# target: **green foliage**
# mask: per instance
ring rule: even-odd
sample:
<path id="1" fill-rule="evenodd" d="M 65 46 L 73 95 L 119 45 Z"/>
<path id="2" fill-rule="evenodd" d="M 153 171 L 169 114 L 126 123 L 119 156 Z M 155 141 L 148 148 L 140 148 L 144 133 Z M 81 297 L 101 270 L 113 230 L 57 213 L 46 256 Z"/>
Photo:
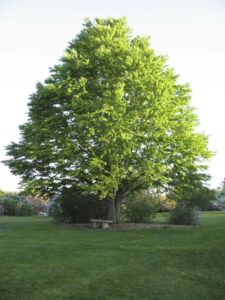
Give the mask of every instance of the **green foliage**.
<path id="1" fill-rule="evenodd" d="M 25 197 L 20 196 L 17 194 L 6 194 L 2 196 L 0 196 L 0 204 L 2 207 L 1 212 L 2 210 L 2 214 L 12 216 L 29 216 L 33 214 L 33 211 L 31 205 L 26 201 Z"/>
<path id="2" fill-rule="evenodd" d="M 51 202 L 50 203 L 48 211 L 48 215 L 54 219 L 54 221 L 58 223 L 59 222 L 65 222 L 65 218 L 64 218 L 61 206 L 59 201 L 58 198 L 57 199 L 53 199 L 55 200 Z"/>
<path id="3" fill-rule="evenodd" d="M 2 196 L 6 193 L 4 191 L 0 190 L 0 196 Z"/>
<path id="4" fill-rule="evenodd" d="M 171 211 L 170 216 L 170 223 L 172 224 L 195 225 L 199 223 L 198 216 L 198 209 L 208 209 L 213 201 L 216 200 L 215 191 L 203 185 L 201 181 L 193 175 L 188 177 L 180 184 L 173 189 L 170 195 L 172 199 L 176 200 L 177 203 L 175 209 Z M 188 180 L 192 180 L 192 182 L 188 182 Z"/>
<path id="5" fill-rule="evenodd" d="M 98 194 L 101 199 L 114 199 L 118 191 L 125 194 L 139 188 L 176 185 L 184 180 L 187 173 L 198 174 L 205 171 L 205 162 L 212 154 L 207 148 L 207 137 L 196 131 L 198 120 L 190 104 L 190 87 L 178 82 L 178 77 L 173 70 L 166 65 L 166 58 L 155 54 L 148 38 L 138 36 L 133 38 L 124 18 L 120 19 L 97 19 L 93 22 L 87 21 L 79 35 L 69 45 L 59 63 L 51 69 L 51 74 L 45 82 L 37 84 L 36 91 L 30 98 L 28 121 L 20 127 L 21 138 L 19 143 L 12 143 L 6 149 L 10 158 L 6 163 L 14 174 L 20 175 L 24 184 L 32 191 L 56 193 L 66 186 L 76 186 L 85 191 Z"/>
<path id="6" fill-rule="evenodd" d="M 203 174 L 195 174 L 187 173 L 183 179 L 179 182 L 174 184 L 174 187 L 171 188 L 169 195 L 170 198 L 175 200 L 176 201 L 186 202 L 187 205 L 191 207 L 197 207 L 201 209 L 207 209 L 207 208 L 210 204 L 211 203 L 216 200 L 216 191 L 212 189 L 211 189 L 204 185 L 204 181 L 207 181 L 210 177 Z"/>
<path id="7" fill-rule="evenodd" d="M 161 205 L 161 203 L 158 195 L 156 195 L 147 191 L 139 191 L 129 196 L 123 207 L 123 212 L 122 212 L 126 221 L 130 222 L 139 223 L 147 223 L 151 222 L 154 217 L 156 213 L 159 209 Z"/>
<path id="8" fill-rule="evenodd" d="M 207 208 L 210 204 L 212 202 L 216 200 L 215 192 L 216 191 L 207 187 L 202 187 L 193 192 L 190 198 L 190 203 L 192 206 L 193 207 L 197 207 L 201 209 L 207 209 Z"/>
<path id="9" fill-rule="evenodd" d="M 21 203 L 18 207 L 16 215 L 19 216 L 29 216 L 33 214 L 34 213 L 32 207 L 28 202 L 25 201 Z"/>
<path id="10" fill-rule="evenodd" d="M 5 195 L 7 196 L 1 197 L 0 202 L 1 200 L 1 204 L 3 207 L 5 216 L 6 215 L 10 215 L 8 216 L 16 215 L 16 211 L 18 206 L 18 201 L 13 197 L 9 196 Z"/>
<path id="11" fill-rule="evenodd" d="M 197 225 L 199 222 L 199 211 L 196 209 L 190 206 L 188 206 L 186 202 L 178 202 L 175 208 L 175 209 L 170 212 L 170 217 L 169 222 L 170 224 L 185 225 Z"/>
<path id="12" fill-rule="evenodd" d="M 100 201 L 98 196 L 94 194 L 89 193 L 73 188 L 64 189 L 59 197 L 54 201 L 50 207 L 49 211 L 49 215 L 53 217 L 57 222 L 82 223 L 88 223 L 91 218 L 101 218 L 105 219 L 107 215 L 108 204 L 105 200 Z"/>
<path id="13" fill-rule="evenodd" d="M 224 210 L 225 210 L 225 179 L 224 179 L 221 185 L 221 188 L 217 191 L 216 196 L 216 204 L 218 205 L 219 209 Z"/>

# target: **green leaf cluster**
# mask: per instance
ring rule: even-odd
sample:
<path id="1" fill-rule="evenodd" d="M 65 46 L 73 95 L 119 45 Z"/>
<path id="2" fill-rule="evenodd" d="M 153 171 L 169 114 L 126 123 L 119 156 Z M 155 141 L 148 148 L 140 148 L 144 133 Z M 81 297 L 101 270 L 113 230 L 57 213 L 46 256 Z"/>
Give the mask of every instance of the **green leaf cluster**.
<path id="1" fill-rule="evenodd" d="M 83 30 L 68 46 L 59 64 L 52 68 L 49 78 L 43 83 L 38 83 L 36 91 L 30 98 L 28 120 L 24 125 L 20 126 L 21 138 L 19 142 L 10 144 L 7 148 L 7 154 L 11 157 L 6 163 L 14 174 L 19 174 L 24 185 L 28 185 L 30 189 L 51 193 L 61 190 L 66 186 L 75 186 L 98 194 L 102 198 L 114 198 L 118 189 L 124 193 L 148 186 L 164 186 L 175 185 L 184 179 L 187 173 L 196 174 L 205 169 L 205 160 L 211 156 L 211 152 L 207 149 L 207 137 L 196 131 L 198 121 L 190 102 L 190 86 L 180 84 L 174 71 L 166 65 L 166 58 L 155 54 L 148 38 L 138 36 L 133 38 L 124 18 L 118 19 L 106 19 L 86 20 Z"/>

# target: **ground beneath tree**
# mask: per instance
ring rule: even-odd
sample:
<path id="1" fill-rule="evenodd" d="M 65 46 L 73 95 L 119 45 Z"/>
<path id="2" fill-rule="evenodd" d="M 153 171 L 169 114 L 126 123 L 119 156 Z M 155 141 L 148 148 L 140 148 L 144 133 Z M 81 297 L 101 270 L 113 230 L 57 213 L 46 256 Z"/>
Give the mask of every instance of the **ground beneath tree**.
<path id="1" fill-rule="evenodd" d="M 103 230 L 134 230 L 147 229 L 174 228 L 189 228 L 193 226 L 188 225 L 182 225 L 162 224 L 157 224 L 133 223 L 121 223 L 119 224 L 111 224 L 109 228 Z M 80 229 L 93 229 L 92 225 L 91 223 L 87 223 L 79 224 L 75 223 L 77 224 L 62 224 L 63 226 L 67 228 Z M 102 230 L 102 228 L 100 227 L 96 229 L 98 230 Z"/>

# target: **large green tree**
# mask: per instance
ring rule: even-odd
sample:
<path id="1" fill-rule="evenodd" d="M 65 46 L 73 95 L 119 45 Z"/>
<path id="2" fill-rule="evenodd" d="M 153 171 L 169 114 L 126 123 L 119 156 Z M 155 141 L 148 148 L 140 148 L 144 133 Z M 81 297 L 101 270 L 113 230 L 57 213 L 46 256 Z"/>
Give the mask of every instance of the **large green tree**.
<path id="1" fill-rule="evenodd" d="M 19 142 L 10 144 L 7 148 L 7 153 L 11 157 L 6 163 L 14 174 L 19 174 L 24 184 L 39 191 L 51 193 L 61 190 L 64 186 L 74 186 L 98 194 L 100 198 L 108 198 L 110 202 L 110 213 L 113 220 L 118 223 L 121 199 L 137 188 L 150 187 L 169 186 L 183 180 L 187 173 L 200 174 L 205 167 L 203 162 L 211 155 L 207 148 L 207 138 L 196 131 L 197 118 L 190 104 L 190 87 L 178 83 L 178 76 L 166 64 L 166 58 L 155 54 L 147 37 L 133 37 L 124 19 L 97 19 L 93 22 L 87 20 L 82 31 L 68 46 L 60 63 L 52 68 L 50 76 L 43 84 L 38 83 L 36 92 L 30 97 L 28 122 L 20 126 L 21 138 Z"/>

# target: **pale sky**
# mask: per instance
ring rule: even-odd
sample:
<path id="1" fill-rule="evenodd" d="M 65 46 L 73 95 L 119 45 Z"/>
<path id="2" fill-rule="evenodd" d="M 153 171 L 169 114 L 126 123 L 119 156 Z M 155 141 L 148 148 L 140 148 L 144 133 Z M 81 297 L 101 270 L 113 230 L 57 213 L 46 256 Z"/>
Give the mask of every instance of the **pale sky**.
<path id="1" fill-rule="evenodd" d="M 225 120 L 225 0 L 219 0 L 90 0 L 0 0 L 0 98 L 1 102 L 0 119 L 0 161 L 6 159 L 4 147 L 12 141 L 18 142 L 19 132 L 18 126 L 27 120 L 27 104 L 29 95 L 35 91 L 35 84 L 39 81 L 43 81 L 49 74 L 49 68 L 56 64 L 70 41 L 81 31 L 83 22 L 86 17 L 93 19 L 97 17 L 117 17 L 126 16 L 128 24 L 133 30 L 134 35 L 146 35 L 151 37 L 153 47 L 158 54 L 164 54 L 169 56 L 168 65 L 174 68 L 176 73 L 180 75 L 180 82 L 184 83 L 189 82 L 192 89 L 192 104 L 196 109 L 200 122 L 200 130 L 209 136 L 209 148 L 215 152 L 215 156 L 209 163 L 209 172 L 212 176 L 211 186 L 216 187 L 220 184 L 225 176 L 225 138 L 224 134 Z M 18 187 L 19 178 L 11 175 L 7 167 L 0 163 L 0 189 L 7 191 L 15 191 Z"/>

